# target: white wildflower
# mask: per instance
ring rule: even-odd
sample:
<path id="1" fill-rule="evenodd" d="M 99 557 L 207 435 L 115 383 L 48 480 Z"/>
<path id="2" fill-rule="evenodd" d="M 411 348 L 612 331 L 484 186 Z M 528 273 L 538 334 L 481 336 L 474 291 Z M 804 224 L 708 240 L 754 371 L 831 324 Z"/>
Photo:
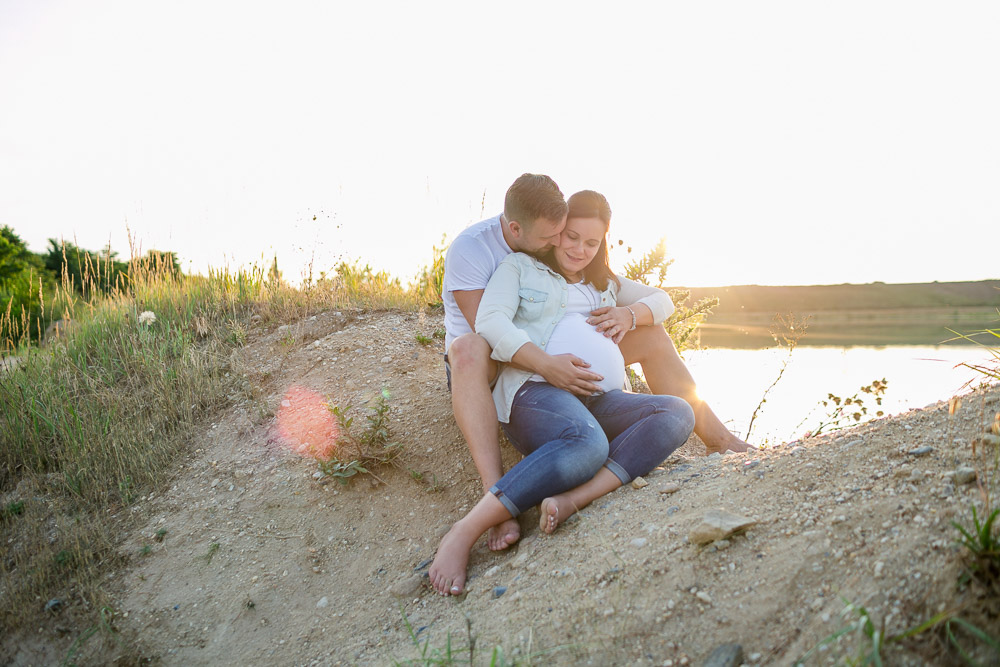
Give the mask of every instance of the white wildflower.
<path id="1" fill-rule="evenodd" d="M 144 311 L 138 316 L 138 320 L 139 324 L 149 326 L 156 322 L 156 318 L 155 314 L 151 311 Z"/>

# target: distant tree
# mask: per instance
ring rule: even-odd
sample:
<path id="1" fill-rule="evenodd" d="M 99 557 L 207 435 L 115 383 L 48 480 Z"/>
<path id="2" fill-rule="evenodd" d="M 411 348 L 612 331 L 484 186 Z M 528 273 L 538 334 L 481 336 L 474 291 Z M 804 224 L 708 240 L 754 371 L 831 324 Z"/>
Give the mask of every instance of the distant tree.
<path id="1" fill-rule="evenodd" d="M 26 245 L 8 225 L 0 228 L 0 348 L 9 349 L 26 339 L 37 340 L 47 324 L 42 307 L 43 295 L 52 291 L 55 283 L 45 269 L 42 257 L 29 251 Z"/>
<path id="2" fill-rule="evenodd" d="M 82 249 L 75 244 L 50 238 L 48 242 L 48 250 L 45 256 L 45 268 L 51 272 L 57 281 L 69 282 L 78 293 L 85 294 L 87 290 L 97 289 L 100 293 L 107 293 L 117 286 L 119 277 L 126 270 L 127 264 L 117 259 L 117 253 L 110 250 L 110 246 L 106 247 L 102 253 Z"/>
<path id="3" fill-rule="evenodd" d="M 4 285 L 11 279 L 25 270 L 31 268 L 40 269 L 42 266 L 37 255 L 29 251 L 26 245 L 10 227 L 5 225 L 0 230 L 0 286 Z"/>

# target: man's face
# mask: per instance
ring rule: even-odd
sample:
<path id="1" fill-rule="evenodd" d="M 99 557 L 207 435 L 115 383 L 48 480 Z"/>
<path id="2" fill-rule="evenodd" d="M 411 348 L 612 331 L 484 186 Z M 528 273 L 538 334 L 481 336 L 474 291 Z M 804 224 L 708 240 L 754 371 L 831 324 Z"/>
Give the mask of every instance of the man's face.
<path id="1" fill-rule="evenodd" d="M 566 217 L 556 220 L 541 218 L 537 219 L 532 225 L 528 226 L 521 225 L 517 236 L 518 246 L 514 250 L 538 256 L 547 252 L 560 241 L 560 235 L 566 223 Z"/>

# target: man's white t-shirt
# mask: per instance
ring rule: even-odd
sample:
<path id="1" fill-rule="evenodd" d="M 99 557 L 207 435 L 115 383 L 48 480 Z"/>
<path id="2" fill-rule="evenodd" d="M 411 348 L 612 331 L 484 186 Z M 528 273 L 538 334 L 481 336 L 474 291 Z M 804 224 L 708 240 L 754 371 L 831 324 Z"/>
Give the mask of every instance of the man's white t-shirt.
<path id="1" fill-rule="evenodd" d="M 453 291 L 469 291 L 485 289 L 489 280 L 504 257 L 513 252 L 503 237 L 500 216 L 498 215 L 470 226 L 460 233 L 451 244 L 446 254 L 443 288 L 443 297 L 446 330 L 445 347 L 446 352 L 454 339 L 474 331 L 459 308 L 454 296 Z"/>

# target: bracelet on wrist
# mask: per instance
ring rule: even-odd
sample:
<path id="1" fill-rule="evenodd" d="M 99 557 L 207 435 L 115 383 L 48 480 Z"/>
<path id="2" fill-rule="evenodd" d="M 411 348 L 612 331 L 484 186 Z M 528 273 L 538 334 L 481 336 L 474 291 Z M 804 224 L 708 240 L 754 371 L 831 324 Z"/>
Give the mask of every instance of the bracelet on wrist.
<path id="1" fill-rule="evenodd" d="M 636 315 L 632 308 L 628 306 L 623 306 L 631 313 L 632 322 L 629 331 L 635 330 L 637 325 Z"/>

